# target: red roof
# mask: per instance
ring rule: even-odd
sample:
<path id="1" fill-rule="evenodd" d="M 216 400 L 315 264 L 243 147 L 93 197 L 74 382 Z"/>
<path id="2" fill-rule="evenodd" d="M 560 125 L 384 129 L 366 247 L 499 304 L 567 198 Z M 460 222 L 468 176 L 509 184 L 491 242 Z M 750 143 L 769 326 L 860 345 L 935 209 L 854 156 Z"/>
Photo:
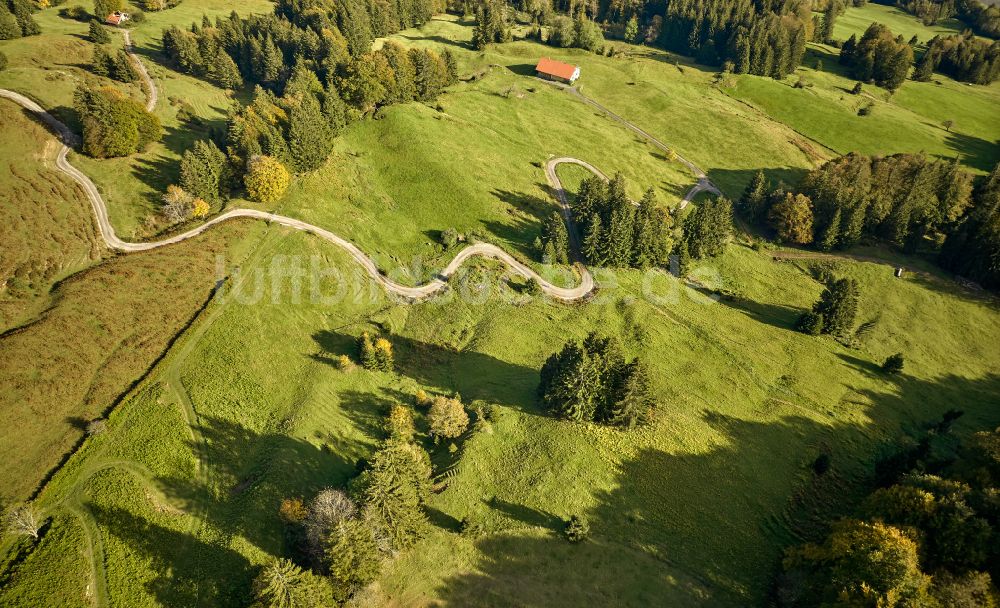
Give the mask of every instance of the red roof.
<path id="1" fill-rule="evenodd" d="M 107 23 L 115 25 L 119 25 L 122 20 L 122 16 L 118 13 L 109 15 L 106 19 Z"/>
<path id="2" fill-rule="evenodd" d="M 577 67 L 572 65 L 553 60 L 544 57 L 539 60 L 535 71 L 568 80 L 572 79 Z"/>

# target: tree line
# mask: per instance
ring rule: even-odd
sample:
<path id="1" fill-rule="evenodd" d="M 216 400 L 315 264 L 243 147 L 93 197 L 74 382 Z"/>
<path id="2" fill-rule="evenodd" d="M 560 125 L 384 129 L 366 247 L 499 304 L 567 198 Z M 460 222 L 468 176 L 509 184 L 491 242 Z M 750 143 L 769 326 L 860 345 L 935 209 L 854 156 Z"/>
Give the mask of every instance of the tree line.
<path id="1" fill-rule="evenodd" d="M 32 14 L 38 9 L 37 5 L 29 0 L 0 0 L 0 40 L 6 40 L 35 35 L 41 32 L 39 25 L 34 19 Z"/>
<path id="2" fill-rule="evenodd" d="M 917 64 L 913 76 L 914 80 L 925 81 L 930 79 L 932 72 L 937 71 L 948 75 L 957 80 L 979 84 L 988 84 L 1000 78 L 1000 41 L 978 38 L 970 33 L 964 33 L 944 37 L 936 36 L 928 43 L 928 48 Z"/>
<path id="3" fill-rule="evenodd" d="M 955 17 L 963 21 L 977 34 L 994 38 L 1000 37 L 1000 8 L 995 4 L 986 4 L 978 0 L 896 0 L 895 5 L 916 16 L 926 25 L 936 24 L 939 20 Z"/>
<path id="4" fill-rule="evenodd" d="M 998 591 L 994 581 L 1000 580 L 1000 523 L 995 498 L 1000 489 L 1000 430 L 978 432 L 959 444 L 950 434 L 951 425 L 963 412 L 950 410 L 911 448 L 877 464 L 878 488 L 868 495 L 853 516 L 835 522 L 823 540 L 787 549 L 775 596 L 780 606 L 805 608 L 834 605 L 911 606 L 938 608 L 961 606 L 995 606 Z M 816 476 L 828 474 L 830 456 L 818 458 L 814 467 Z"/>
<path id="5" fill-rule="evenodd" d="M 899 247 L 908 252 L 925 251 L 936 253 L 942 266 L 992 289 L 1000 288 L 1000 164 L 987 176 L 978 181 L 955 160 L 935 160 L 920 154 L 900 154 L 884 157 L 874 157 L 854 153 L 830 161 L 806 175 L 793 193 L 782 186 L 773 189 L 762 171 L 758 172 L 747 186 L 738 204 L 739 212 L 752 223 L 767 223 L 781 241 L 814 246 L 819 250 L 844 249 L 866 241 L 880 241 Z"/>

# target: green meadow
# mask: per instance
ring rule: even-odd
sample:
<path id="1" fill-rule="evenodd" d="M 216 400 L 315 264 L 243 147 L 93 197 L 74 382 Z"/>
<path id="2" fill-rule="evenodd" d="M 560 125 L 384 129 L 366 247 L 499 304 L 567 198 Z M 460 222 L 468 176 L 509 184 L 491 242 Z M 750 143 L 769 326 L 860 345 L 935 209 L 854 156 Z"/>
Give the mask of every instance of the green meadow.
<path id="1" fill-rule="evenodd" d="M 51 521 L 37 545 L 7 536 L 0 546 L 0 604 L 7 606 L 247 606 L 255 567 L 290 552 L 277 508 L 282 500 L 345 485 L 385 435 L 383 421 L 390 404 L 412 402 L 417 390 L 462 396 L 477 423 L 453 444 L 427 442 L 437 473 L 426 533 L 416 546 L 384 562 L 381 577 L 354 602 L 361 606 L 760 605 L 785 546 L 810 538 L 863 494 L 875 459 L 955 406 L 966 412 L 954 429 L 960 434 L 1000 424 L 1000 318 L 994 298 L 962 288 L 928 262 L 873 248 L 856 251 L 883 263 L 838 259 L 779 261 L 777 248 L 739 236 L 720 257 L 695 265 L 692 284 L 661 271 L 600 273 L 594 298 L 570 305 L 530 296 L 494 262 L 473 261 L 442 297 L 411 304 L 386 296 L 342 251 L 310 235 L 259 222 L 233 222 L 175 246 L 139 254 L 109 255 L 95 243 L 89 205 L 81 193 L 52 169 L 56 141 L 13 105 L 0 100 L 0 132 L 28 154 L 0 150 L 0 196 L 12 199 L 0 245 L 46 267 L 17 299 L 2 291 L 3 332 L 0 338 L 0 455 L 7 464 L 0 486 L 3 501 L 32 497 Z M 351 239 L 400 280 L 418 282 L 453 256 L 436 243 L 448 227 L 497 243 L 530 262 L 540 220 L 556 209 L 541 167 L 550 156 L 572 156 L 627 177 L 633 198 L 651 185 L 662 205 L 673 206 L 696 180 L 683 166 L 568 94 L 530 76 L 541 54 L 582 66 L 581 91 L 647 130 L 696 163 L 733 198 L 758 168 L 789 182 L 836 154 L 926 151 L 984 171 L 998 158 L 997 87 L 908 82 L 894 95 L 866 86 L 874 114 L 858 118 L 849 80 L 823 46 L 788 81 L 728 76 L 659 50 L 630 46 L 613 58 L 519 41 L 478 52 L 468 47 L 472 25 L 447 15 L 393 37 L 403 44 L 453 49 L 465 79 L 431 104 L 407 104 L 345 129 L 325 167 L 294 179 L 288 195 L 272 209 L 328 228 Z M 139 235 L 160 191 L 176 178 L 177 160 L 192 140 L 220 124 L 232 99 L 223 91 L 163 66 L 157 35 L 163 26 L 230 12 L 225 2 L 186 2 L 136 27 L 135 41 L 159 88 L 165 140 L 133 159 L 70 159 L 98 182 L 122 236 Z M 648 363 L 658 403 L 657 420 L 632 432 L 553 419 L 537 403 L 539 368 L 552 352 L 592 331 L 618 336 L 628 353 Z M 13 67 L 0 73 L 0 85 L 29 93 L 48 107 L 66 107 L 83 72 L 58 48 L 84 50 L 83 25 L 41 11 L 42 37 L 0 42 Z M 859 331 L 847 343 L 793 332 L 794 321 L 822 292 L 821 271 L 860 282 Z M 337 367 L 363 330 L 389 337 L 397 359 L 393 374 Z M 563 521 L 573 514 L 590 520 L 590 541 L 572 545 L 562 538 Z M 906 354 L 905 373 L 886 377 L 878 366 L 896 351 Z M 589 173 L 566 165 L 558 175 L 572 194 Z M 811 465 L 820 453 L 831 454 L 831 472 L 816 477 Z M 107 431 L 86 437 L 86 421 L 107 416 Z M 182 101 L 201 125 L 180 124 Z M 894 279 L 894 263 L 916 269 Z M 238 10 L 268 10 L 263 1 Z M 800 76 L 814 86 L 792 88 Z"/>

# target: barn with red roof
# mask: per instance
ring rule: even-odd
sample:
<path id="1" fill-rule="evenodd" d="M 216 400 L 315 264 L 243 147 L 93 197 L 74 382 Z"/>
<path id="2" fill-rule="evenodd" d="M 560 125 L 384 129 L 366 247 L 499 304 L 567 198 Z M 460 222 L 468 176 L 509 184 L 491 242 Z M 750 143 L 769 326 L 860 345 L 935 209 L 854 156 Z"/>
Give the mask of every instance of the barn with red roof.
<path id="1" fill-rule="evenodd" d="M 538 77 L 572 84 L 580 75 L 580 67 L 543 57 L 539 61 L 536 67 L 536 73 Z"/>

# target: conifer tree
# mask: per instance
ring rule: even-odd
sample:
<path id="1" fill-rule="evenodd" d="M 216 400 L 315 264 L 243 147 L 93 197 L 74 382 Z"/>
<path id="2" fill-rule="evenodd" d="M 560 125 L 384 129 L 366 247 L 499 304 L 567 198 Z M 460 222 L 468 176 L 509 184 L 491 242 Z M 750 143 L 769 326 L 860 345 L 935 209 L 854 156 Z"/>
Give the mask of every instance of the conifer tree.
<path id="1" fill-rule="evenodd" d="M 290 153 L 298 172 L 307 172 L 319 168 L 327 159 L 333 147 L 333 132 L 322 112 L 319 102 L 311 93 L 303 93 L 299 99 L 293 102 L 289 114 L 288 140 Z"/>
<path id="2" fill-rule="evenodd" d="M 111 41 L 110 35 L 101 23 L 97 19 L 92 19 L 89 24 L 89 30 L 88 37 L 94 44 L 105 44 Z"/>
<path id="3" fill-rule="evenodd" d="M 759 169 L 748 184 L 744 192 L 737 205 L 739 210 L 750 222 L 755 223 L 759 222 L 766 216 L 768 196 L 767 196 L 770 185 L 763 171 Z"/>

